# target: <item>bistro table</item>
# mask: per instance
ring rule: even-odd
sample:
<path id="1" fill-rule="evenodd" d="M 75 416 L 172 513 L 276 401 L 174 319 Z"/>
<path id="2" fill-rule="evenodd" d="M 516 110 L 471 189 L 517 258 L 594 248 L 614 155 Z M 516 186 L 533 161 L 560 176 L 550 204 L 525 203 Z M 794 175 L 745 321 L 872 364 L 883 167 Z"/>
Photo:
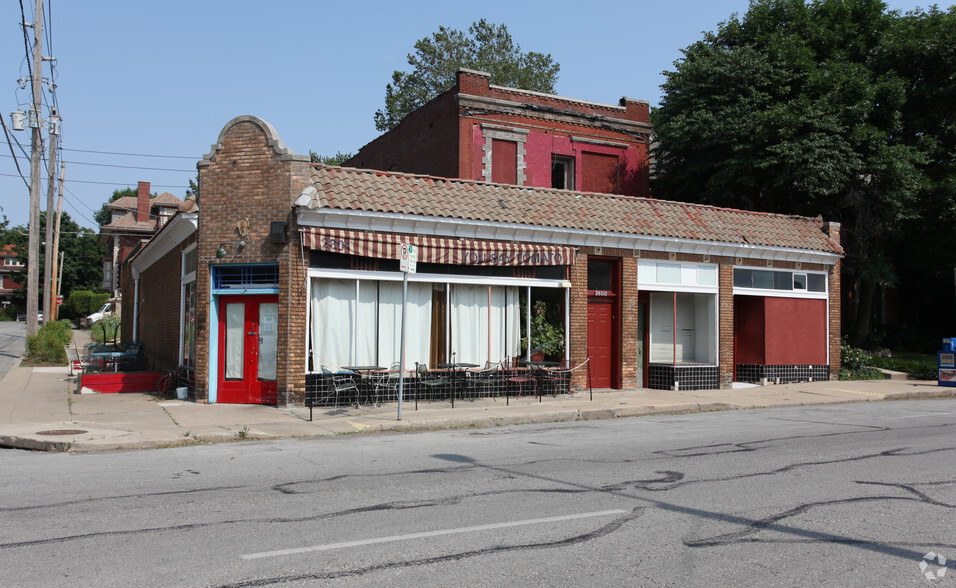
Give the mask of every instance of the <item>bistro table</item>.
<path id="1" fill-rule="evenodd" d="M 540 402 L 545 391 L 544 380 L 551 376 L 549 368 L 553 368 L 561 366 L 563 362 L 557 361 L 540 361 L 528 361 L 524 363 L 532 370 L 532 376 L 535 380 L 536 392 Z M 556 392 L 552 395 L 556 396 Z"/>
<path id="2" fill-rule="evenodd" d="M 452 384 L 451 389 L 451 407 L 454 408 L 454 402 L 455 396 L 458 386 L 458 382 L 464 375 L 464 370 L 474 368 L 481 367 L 477 364 L 461 362 L 455 363 L 445 363 L 437 364 L 436 367 L 449 370 L 451 374 L 451 380 Z"/>
<path id="3" fill-rule="evenodd" d="M 372 387 L 371 378 L 372 373 L 385 370 L 386 368 L 381 366 L 364 365 L 360 366 L 342 366 L 342 369 L 354 372 L 359 375 L 360 379 L 359 386 L 359 392 L 356 396 L 356 403 L 357 408 L 361 408 L 360 399 L 361 401 L 361 393 L 365 393 L 367 404 L 370 396 Z"/>

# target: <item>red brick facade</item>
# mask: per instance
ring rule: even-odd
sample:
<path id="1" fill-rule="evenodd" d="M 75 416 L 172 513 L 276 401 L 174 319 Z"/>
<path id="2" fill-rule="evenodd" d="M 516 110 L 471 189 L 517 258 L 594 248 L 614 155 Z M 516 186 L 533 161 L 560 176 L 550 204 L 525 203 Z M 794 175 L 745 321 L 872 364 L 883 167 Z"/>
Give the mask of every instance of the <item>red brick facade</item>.
<path id="1" fill-rule="evenodd" d="M 456 85 L 404 118 L 398 126 L 360 149 L 344 166 L 394 171 L 540 187 L 575 188 L 588 191 L 644 196 L 649 194 L 648 146 L 650 133 L 648 102 L 624 99 L 619 107 L 490 85 L 488 74 L 460 69 Z M 556 157 L 571 164 L 571 186 L 552 185 L 552 170 Z M 491 156 L 492 144 L 511 143 L 512 154 L 505 160 Z"/>

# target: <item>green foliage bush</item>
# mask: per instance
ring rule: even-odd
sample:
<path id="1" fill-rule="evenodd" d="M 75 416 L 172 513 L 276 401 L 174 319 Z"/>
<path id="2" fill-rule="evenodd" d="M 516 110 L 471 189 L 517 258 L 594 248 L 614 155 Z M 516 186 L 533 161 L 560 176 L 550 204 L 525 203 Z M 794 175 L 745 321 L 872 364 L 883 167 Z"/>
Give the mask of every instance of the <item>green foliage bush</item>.
<path id="1" fill-rule="evenodd" d="M 91 297 L 90 304 L 90 308 L 89 312 L 83 314 L 82 316 L 86 316 L 94 312 L 99 310 L 110 298 L 110 294 L 106 292 L 100 293 L 94 293 Z"/>
<path id="2" fill-rule="evenodd" d="M 69 321 L 55 321 L 44 324 L 39 330 L 37 334 L 27 338 L 27 356 L 37 361 L 49 362 L 64 365 L 68 362 L 65 347 L 72 339 L 72 333 Z"/>
<path id="3" fill-rule="evenodd" d="M 92 313 L 91 306 L 91 300 L 94 292 L 87 290 L 76 290 L 71 292 L 67 300 L 67 303 L 75 316 L 86 316 Z"/>
<path id="4" fill-rule="evenodd" d="M 889 370 L 907 373 L 911 378 L 919 380 L 936 380 L 938 376 L 937 373 L 937 366 L 935 360 L 901 359 L 897 358 L 871 357 L 870 362 L 873 366 Z"/>
<path id="5" fill-rule="evenodd" d="M 111 315 L 93 324 L 90 331 L 92 339 L 98 342 L 103 343 L 117 339 L 118 332 L 121 326 L 121 318 L 116 315 Z"/>
<path id="6" fill-rule="evenodd" d="M 841 370 L 839 376 L 840 381 L 857 380 L 874 380 L 885 379 L 885 376 L 875 367 L 869 365 L 872 358 L 866 351 L 851 346 L 844 341 L 841 344 Z"/>

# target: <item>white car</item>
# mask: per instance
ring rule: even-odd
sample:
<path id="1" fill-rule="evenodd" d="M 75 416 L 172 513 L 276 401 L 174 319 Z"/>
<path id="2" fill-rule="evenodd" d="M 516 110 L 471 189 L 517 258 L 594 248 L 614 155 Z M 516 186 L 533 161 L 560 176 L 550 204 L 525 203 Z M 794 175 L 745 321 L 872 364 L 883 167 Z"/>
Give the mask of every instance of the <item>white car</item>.
<path id="1" fill-rule="evenodd" d="M 111 310 L 112 306 L 112 303 L 106 302 L 103 307 L 96 312 L 92 314 L 87 317 L 88 324 L 92 324 L 112 314 Z"/>

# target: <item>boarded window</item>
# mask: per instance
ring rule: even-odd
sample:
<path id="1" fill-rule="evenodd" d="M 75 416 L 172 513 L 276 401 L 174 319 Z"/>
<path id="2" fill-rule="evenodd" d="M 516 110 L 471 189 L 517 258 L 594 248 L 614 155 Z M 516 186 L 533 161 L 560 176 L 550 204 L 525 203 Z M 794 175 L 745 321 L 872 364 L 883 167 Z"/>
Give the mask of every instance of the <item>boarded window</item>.
<path id="1" fill-rule="evenodd" d="M 492 180 L 495 183 L 510 184 L 517 184 L 517 143 L 512 141 L 496 140 L 492 142 Z"/>
<path id="2" fill-rule="evenodd" d="M 582 156 L 582 190 L 588 192 L 611 193 L 620 193 L 619 158 L 615 155 L 611 155 L 585 152 Z"/>

